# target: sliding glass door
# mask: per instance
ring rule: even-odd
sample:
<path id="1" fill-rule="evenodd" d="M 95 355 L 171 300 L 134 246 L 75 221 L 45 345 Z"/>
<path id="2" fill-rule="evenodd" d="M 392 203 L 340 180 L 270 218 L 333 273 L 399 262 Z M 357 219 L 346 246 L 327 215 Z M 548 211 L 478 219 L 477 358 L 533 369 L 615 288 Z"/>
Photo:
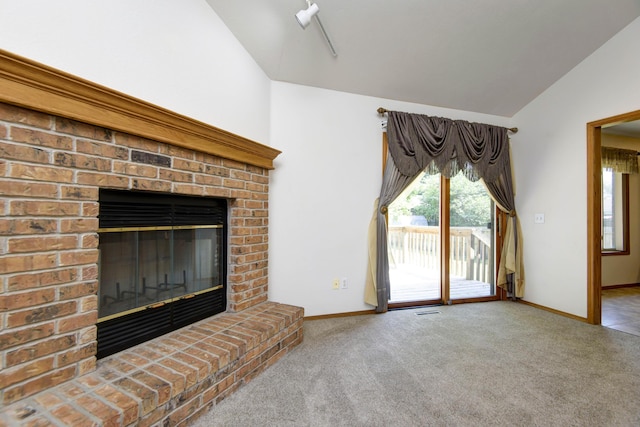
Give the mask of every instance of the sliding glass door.
<path id="1" fill-rule="evenodd" d="M 449 180 L 449 242 L 449 287 L 451 300 L 464 300 L 468 299 L 490 297 L 495 295 L 494 241 L 495 206 L 481 181 L 472 182 L 465 178 L 461 173 Z"/>
<path id="2" fill-rule="evenodd" d="M 388 217 L 388 242 L 391 286 L 390 291 L 390 302 L 395 303 L 402 303 L 420 301 L 425 303 L 441 300 L 441 251 L 440 206 L 441 182 L 440 175 L 430 175 L 422 174 L 390 205 Z"/>
<path id="3" fill-rule="evenodd" d="M 390 267 L 390 307 L 396 307 L 491 299 L 495 298 L 495 207 L 482 182 L 470 182 L 461 173 L 450 179 L 435 175 L 422 174 L 390 205 L 388 220 L 388 244 Z"/>

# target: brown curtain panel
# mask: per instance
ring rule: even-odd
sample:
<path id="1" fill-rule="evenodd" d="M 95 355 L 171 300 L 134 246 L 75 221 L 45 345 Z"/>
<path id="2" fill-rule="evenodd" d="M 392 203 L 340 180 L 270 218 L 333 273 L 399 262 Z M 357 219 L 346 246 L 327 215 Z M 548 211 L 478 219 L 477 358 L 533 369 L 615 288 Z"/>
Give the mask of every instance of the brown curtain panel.
<path id="1" fill-rule="evenodd" d="M 522 297 L 524 292 L 524 269 L 522 263 L 522 239 L 515 208 L 508 134 L 506 128 L 491 125 L 409 113 L 390 111 L 388 115 L 387 132 L 391 164 L 385 170 L 377 214 L 378 221 L 374 246 L 377 260 L 375 267 L 370 264 L 371 286 L 376 287 L 377 311 L 386 311 L 389 292 L 389 268 L 387 256 L 386 228 L 381 223 L 388 206 L 399 193 L 422 171 L 433 174 L 440 173 L 449 179 L 461 172 L 471 181 L 483 180 L 490 194 L 500 209 L 511 214 L 507 224 L 498 273 L 498 286 L 505 288 L 511 297 Z M 389 182 L 402 183 L 394 186 L 393 191 L 389 191 Z M 399 174 L 405 179 L 398 179 Z"/>
<path id="2" fill-rule="evenodd" d="M 377 312 L 386 312 L 388 307 L 390 285 L 389 274 L 389 262 L 387 248 L 387 226 L 386 219 L 387 207 L 421 172 L 409 176 L 401 173 L 394 163 L 393 158 L 388 157 L 383 177 L 380 195 L 375 204 L 374 212 L 369 231 L 369 265 L 365 296 L 365 302 L 375 306 Z"/>

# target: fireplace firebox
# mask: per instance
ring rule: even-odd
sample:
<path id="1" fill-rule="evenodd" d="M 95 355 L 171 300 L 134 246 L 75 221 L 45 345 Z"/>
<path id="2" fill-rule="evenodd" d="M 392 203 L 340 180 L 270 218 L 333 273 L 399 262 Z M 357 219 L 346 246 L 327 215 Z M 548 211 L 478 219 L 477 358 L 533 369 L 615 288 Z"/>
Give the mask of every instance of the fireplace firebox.
<path id="1" fill-rule="evenodd" d="M 227 208 L 225 199 L 194 197 L 178 195 L 136 192 L 104 189 L 99 192 L 99 302 L 97 332 L 97 358 L 104 357 L 226 310 L 226 226 Z"/>

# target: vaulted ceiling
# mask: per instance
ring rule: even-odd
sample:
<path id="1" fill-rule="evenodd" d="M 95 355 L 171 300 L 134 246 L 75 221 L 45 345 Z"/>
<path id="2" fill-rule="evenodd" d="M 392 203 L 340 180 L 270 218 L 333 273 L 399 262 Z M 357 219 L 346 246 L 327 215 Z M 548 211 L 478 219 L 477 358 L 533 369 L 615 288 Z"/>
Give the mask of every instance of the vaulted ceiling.
<path id="1" fill-rule="evenodd" d="M 306 0 L 206 0 L 264 71 L 269 79 L 352 93 L 510 117 L 518 111 L 640 15 L 640 0 L 318 0 L 319 16 L 337 51 L 337 57 L 332 56 L 316 21 L 303 31 L 296 21 L 293 14 L 307 6 Z"/>

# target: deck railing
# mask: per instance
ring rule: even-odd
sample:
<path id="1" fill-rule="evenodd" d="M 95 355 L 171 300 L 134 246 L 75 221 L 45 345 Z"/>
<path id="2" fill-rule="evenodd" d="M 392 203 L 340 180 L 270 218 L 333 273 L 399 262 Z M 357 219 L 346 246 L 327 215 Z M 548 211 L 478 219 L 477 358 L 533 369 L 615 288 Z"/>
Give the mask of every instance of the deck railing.
<path id="1" fill-rule="evenodd" d="M 450 275 L 472 280 L 491 283 L 492 266 L 491 247 L 491 234 L 489 229 L 483 228 L 451 227 L 450 232 Z M 440 259 L 439 226 L 389 226 L 388 243 L 391 264 L 407 264 L 429 269 L 435 269 L 439 267 Z"/>

